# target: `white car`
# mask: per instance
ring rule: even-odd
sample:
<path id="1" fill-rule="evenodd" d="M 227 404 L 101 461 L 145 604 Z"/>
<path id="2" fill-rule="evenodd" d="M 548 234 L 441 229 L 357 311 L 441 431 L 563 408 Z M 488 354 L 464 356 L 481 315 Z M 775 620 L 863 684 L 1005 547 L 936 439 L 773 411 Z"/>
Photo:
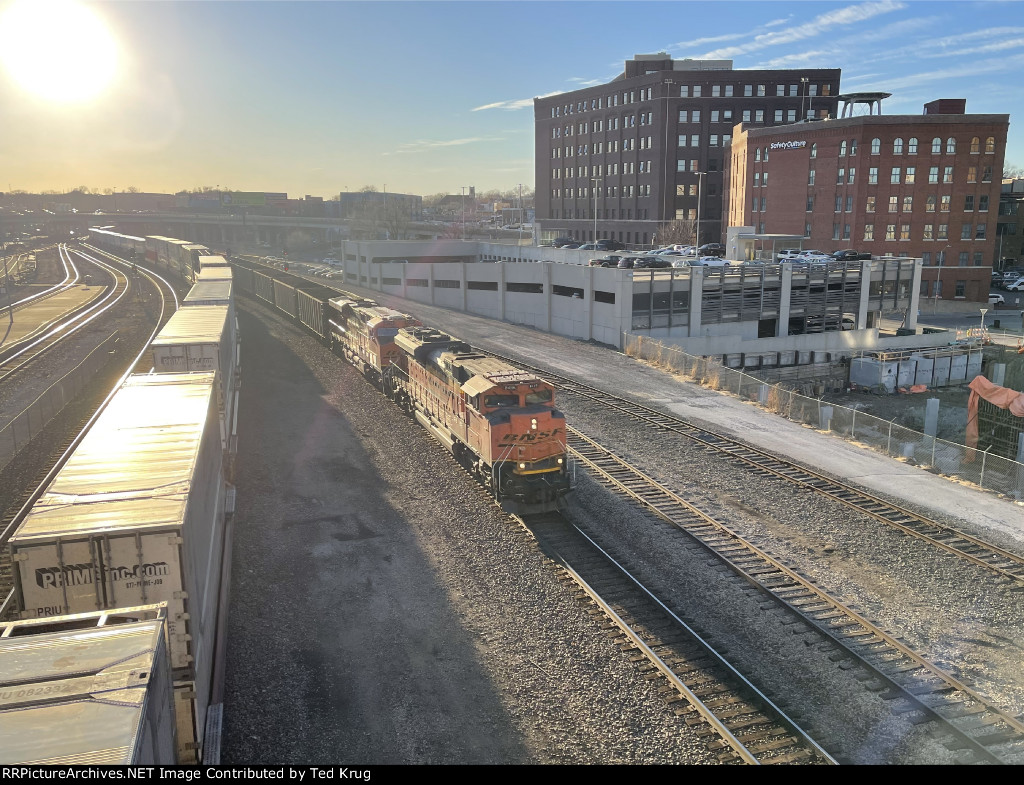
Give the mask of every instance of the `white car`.
<path id="1" fill-rule="evenodd" d="M 1024 291 L 1024 277 L 1022 277 L 1011 283 L 1006 285 L 1005 288 L 1008 291 L 1013 291 L 1017 292 Z"/>
<path id="2" fill-rule="evenodd" d="M 1005 298 L 1003 295 L 996 293 L 989 293 L 989 305 L 995 306 L 1005 304 Z"/>
<path id="3" fill-rule="evenodd" d="M 777 260 L 781 262 L 798 260 L 802 252 L 798 249 L 784 249 L 777 254 Z"/>
<path id="4" fill-rule="evenodd" d="M 705 256 L 699 258 L 699 264 L 704 266 L 723 267 L 729 267 L 731 262 L 721 257 L 711 256 Z"/>

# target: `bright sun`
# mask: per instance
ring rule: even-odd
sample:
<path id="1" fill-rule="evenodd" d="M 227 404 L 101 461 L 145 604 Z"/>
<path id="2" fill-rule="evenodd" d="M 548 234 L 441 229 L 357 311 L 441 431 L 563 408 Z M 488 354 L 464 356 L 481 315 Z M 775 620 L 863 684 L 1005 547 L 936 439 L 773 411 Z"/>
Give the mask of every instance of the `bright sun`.
<path id="1" fill-rule="evenodd" d="M 6 70 L 21 88 L 43 99 L 63 103 L 79 103 L 90 100 L 102 92 L 112 83 L 118 64 L 118 46 L 109 29 L 95 12 L 74 0 L 17 0 L 0 13 L 0 57 Z"/>

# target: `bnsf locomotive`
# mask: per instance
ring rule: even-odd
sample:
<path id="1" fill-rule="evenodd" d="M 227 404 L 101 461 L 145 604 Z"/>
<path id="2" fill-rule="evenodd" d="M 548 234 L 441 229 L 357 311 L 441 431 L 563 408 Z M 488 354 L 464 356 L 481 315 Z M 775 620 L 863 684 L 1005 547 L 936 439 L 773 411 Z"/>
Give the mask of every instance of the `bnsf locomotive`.
<path id="1" fill-rule="evenodd" d="M 572 488 L 564 415 L 554 407 L 553 387 L 538 377 L 478 352 L 457 338 L 423 327 L 417 318 L 355 295 L 339 292 L 281 272 L 258 268 L 235 260 L 236 281 L 243 292 L 272 305 L 309 329 L 418 421 L 485 485 L 506 510 L 524 515 L 555 509 Z"/>
<path id="2" fill-rule="evenodd" d="M 405 358 L 385 379 L 385 392 L 403 406 L 485 484 L 504 508 L 517 513 L 536 513 L 556 508 L 560 499 L 570 490 L 564 415 L 554 407 L 554 387 L 534 375 L 477 352 L 463 342 L 444 333 L 426 328 L 406 328 L 399 330 L 393 342 Z"/>

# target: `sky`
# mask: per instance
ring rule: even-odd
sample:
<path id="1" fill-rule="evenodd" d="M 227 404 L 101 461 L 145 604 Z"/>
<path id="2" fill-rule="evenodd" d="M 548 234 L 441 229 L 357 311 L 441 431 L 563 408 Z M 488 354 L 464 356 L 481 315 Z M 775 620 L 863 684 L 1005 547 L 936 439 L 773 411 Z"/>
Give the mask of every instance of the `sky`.
<path id="1" fill-rule="evenodd" d="M 219 0 L 128 1 L 28 0 L 0 1 L 0 190 L 67 191 L 80 186 L 169 193 L 204 187 L 330 197 L 370 185 L 381 191 L 426 194 L 533 188 L 533 98 L 609 82 L 622 72 L 624 61 L 638 54 L 666 52 L 674 58 L 732 59 L 734 69 L 841 68 L 841 92 L 876 91 L 893 93 L 882 105 L 883 114 L 920 114 L 926 102 L 940 98 L 967 98 L 967 112 L 1011 115 L 1006 164 L 1024 167 L 1024 136 L 1014 120 L 1024 113 L 1024 6 L 1018 1 L 879 0 L 867 2 L 647 0 L 489 1 Z"/>

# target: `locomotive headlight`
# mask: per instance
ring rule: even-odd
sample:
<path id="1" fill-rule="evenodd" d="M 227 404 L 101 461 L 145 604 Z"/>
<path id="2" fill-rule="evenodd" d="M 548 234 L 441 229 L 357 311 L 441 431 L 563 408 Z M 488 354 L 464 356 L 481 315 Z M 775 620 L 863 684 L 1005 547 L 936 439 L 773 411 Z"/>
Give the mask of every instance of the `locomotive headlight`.
<path id="1" fill-rule="evenodd" d="M 537 430 L 537 421 L 534 417 L 531 421 L 531 428 L 535 430 L 536 428 Z"/>
<path id="2" fill-rule="evenodd" d="M 559 465 L 563 464 L 563 458 L 559 457 L 558 459 L 557 457 L 557 462 Z"/>
<path id="3" fill-rule="evenodd" d="M 521 470 L 525 470 L 526 466 L 526 463 L 521 462 L 520 464 L 519 462 L 519 467 Z"/>

